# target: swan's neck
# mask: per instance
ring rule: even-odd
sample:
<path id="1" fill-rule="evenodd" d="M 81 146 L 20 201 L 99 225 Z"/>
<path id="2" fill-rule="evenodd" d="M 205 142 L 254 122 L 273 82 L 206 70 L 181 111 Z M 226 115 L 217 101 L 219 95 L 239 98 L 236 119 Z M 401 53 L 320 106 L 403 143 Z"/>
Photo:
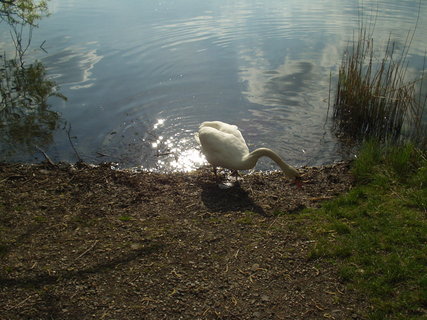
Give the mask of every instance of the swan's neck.
<path id="1" fill-rule="evenodd" d="M 297 170 L 291 166 L 286 163 L 280 156 L 270 149 L 266 148 L 260 148 L 253 151 L 243 158 L 243 162 L 247 163 L 248 168 L 253 168 L 256 164 L 259 158 L 265 156 L 271 158 L 282 170 L 285 174 L 291 178 L 296 178 L 300 176 Z"/>

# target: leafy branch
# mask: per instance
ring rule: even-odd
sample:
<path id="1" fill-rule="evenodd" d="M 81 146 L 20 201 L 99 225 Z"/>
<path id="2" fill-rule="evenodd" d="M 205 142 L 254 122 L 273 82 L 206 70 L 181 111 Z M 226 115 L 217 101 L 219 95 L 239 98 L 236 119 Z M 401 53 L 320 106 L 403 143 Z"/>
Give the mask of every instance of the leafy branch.
<path id="1" fill-rule="evenodd" d="M 10 26 L 10 34 L 14 45 L 16 49 L 16 57 L 22 67 L 24 64 L 24 56 L 28 49 L 31 43 L 32 33 L 33 28 L 37 27 L 37 21 L 43 17 L 48 15 L 48 6 L 47 4 L 48 0 L 0 0 L 0 22 L 2 21 L 6 23 Z M 28 30 L 27 36 L 25 36 L 25 31 Z"/>
<path id="2" fill-rule="evenodd" d="M 48 15 L 48 5 L 46 0 L 35 1 L 31 0 L 0 0 L 0 18 L 10 24 L 26 24 L 30 25 L 34 27 L 37 26 L 36 21 L 43 17 Z"/>

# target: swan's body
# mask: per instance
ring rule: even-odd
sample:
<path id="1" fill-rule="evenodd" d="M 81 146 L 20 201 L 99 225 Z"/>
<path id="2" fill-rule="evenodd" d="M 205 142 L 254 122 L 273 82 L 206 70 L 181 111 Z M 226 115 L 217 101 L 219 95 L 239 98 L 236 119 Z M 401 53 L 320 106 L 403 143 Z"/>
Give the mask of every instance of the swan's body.
<path id="1" fill-rule="evenodd" d="M 221 167 L 233 170 L 248 170 L 254 168 L 259 158 L 265 156 L 270 158 L 275 161 L 285 174 L 290 178 L 299 179 L 300 175 L 297 170 L 283 161 L 280 156 L 270 149 L 266 148 L 260 148 L 250 152 L 242 135 L 237 126 L 218 121 L 212 121 L 208 122 L 204 122 L 200 125 L 198 133 L 196 135 L 196 139 L 201 146 L 202 151 L 208 161 L 214 168 Z"/>

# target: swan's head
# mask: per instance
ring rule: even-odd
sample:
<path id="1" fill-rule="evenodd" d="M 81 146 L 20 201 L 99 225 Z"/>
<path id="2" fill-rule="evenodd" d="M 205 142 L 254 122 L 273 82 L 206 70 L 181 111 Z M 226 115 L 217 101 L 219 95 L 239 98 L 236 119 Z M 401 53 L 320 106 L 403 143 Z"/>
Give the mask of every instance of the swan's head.
<path id="1" fill-rule="evenodd" d="M 293 179 L 293 184 L 294 184 L 299 188 L 303 187 L 302 186 L 302 179 L 301 175 L 298 171 L 298 170 L 290 166 L 286 168 L 282 168 L 284 172 L 289 178 Z"/>
<path id="2" fill-rule="evenodd" d="M 279 165 L 286 176 L 290 178 L 291 179 L 296 179 L 301 177 L 300 172 L 299 174 L 298 170 L 282 161 Z"/>
<path id="3" fill-rule="evenodd" d="M 298 189 L 301 188 L 302 188 L 303 182 L 301 176 L 297 177 L 296 177 L 293 182 L 293 184 L 295 184 Z"/>

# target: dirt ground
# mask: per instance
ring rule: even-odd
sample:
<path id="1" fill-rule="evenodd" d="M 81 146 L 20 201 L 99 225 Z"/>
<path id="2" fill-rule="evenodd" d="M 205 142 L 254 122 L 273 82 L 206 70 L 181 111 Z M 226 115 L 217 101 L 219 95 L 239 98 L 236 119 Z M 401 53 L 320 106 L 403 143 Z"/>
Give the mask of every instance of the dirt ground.
<path id="1" fill-rule="evenodd" d="M 112 170 L 109 165 L 91 166 L 84 164 L 52 166 L 46 163 L 36 165 L 0 164 L 0 319 L 362 319 L 366 304 L 360 296 L 345 287 L 332 266 L 325 262 L 308 260 L 308 253 L 314 242 L 303 230 L 304 220 L 295 218 L 303 208 L 319 206 L 323 200 L 336 196 L 349 188 L 353 183 L 346 163 L 314 168 L 300 168 L 306 182 L 299 190 L 280 173 L 245 175 L 236 186 L 224 190 L 219 188 L 212 173 L 207 168 L 191 173 L 163 174 Z"/>

